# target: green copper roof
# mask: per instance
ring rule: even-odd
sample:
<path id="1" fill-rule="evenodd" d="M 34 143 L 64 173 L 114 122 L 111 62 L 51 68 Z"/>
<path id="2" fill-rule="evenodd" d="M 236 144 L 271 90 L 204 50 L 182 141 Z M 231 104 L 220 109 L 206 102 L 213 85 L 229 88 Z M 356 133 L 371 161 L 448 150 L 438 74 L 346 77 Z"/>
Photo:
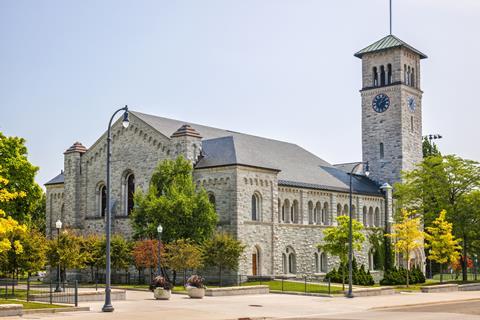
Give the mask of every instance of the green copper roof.
<path id="1" fill-rule="evenodd" d="M 385 37 L 370 45 L 354 54 L 355 57 L 361 58 L 364 54 L 369 53 L 381 51 L 393 48 L 401 47 L 405 47 L 419 55 L 421 59 L 427 58 L 427 56 L 396 37 L 392 35 L 389 35 Z"/>

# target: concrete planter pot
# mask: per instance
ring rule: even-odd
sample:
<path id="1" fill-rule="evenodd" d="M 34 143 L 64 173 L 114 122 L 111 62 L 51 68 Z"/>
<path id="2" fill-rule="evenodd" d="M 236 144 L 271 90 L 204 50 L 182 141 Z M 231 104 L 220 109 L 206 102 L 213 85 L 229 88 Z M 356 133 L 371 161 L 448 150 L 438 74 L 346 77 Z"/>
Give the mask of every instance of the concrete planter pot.
<path id="1" fill-rule="evenodd" d="M 205 295 L 205 288 L 187 287 L 187 292 L 190 298 L 198 299 L 202 299 Z"/>
<path id="2" fill-rule="evenodd" d="M 160 300 L 169 300 L 171 296 L 171 290 L 166 290 L 160 287 L 154 289 L 154 295 L 155 299 Z"/>

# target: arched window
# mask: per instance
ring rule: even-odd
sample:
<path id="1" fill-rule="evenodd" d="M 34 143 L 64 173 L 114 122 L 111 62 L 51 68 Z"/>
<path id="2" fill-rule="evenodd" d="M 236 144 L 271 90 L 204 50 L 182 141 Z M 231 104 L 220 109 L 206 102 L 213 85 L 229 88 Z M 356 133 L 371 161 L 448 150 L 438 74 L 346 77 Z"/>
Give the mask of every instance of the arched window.
<path id="1" fill-rule="evenodd" d="M 290 204 L 288 199 L 285 199 L 282 208 L 282 222 L 287 223 L 289 222 L 289 218 Z"/>
<path id="2" fill-rule="evenodd" d="M 337 217 L 342 215 L 342 206 L 341 204 L 337 204 Z"/>
<path id="3" fill-rule="evenodd" d="M 315 273 L 319 273 L 320 271 L 319 256 L 318 252 L 315 252 L 314 255 L 314 261 L 315 269 Z"/>
<path id="4" fill-rule="evenodd" d="M 296 257 L 295 252 L 292 247 L 287 247 L 286 252 L 286 253 L 288 260 L 288 273 L 292 274 L 296 274 Z"/>
<path id="5" fill-rule="evenodd" d="M 407 85 L 411 85 L 410 81 L 411 79 L 411 71 L 410 66 L 407 66 Z"/>
<path id="6" fill-rule="evenodd" d="M 374 221 L 374 225 L 377 227 L 381 226 L 380 225 L 380 211 L 378 207 L 375 208 Z"/>
<path id="7" fill-rule="evenodd" d="M 349 216 L 349 206 L 346 204 L 345 203 L 343 210 L 343 215 Z"/>
<path id="8" fill-rule="evenodd" d="M 352 205 L 352 217 L 358 221 L 359 221 L 359 217 L 357 215 L 356 209 L 355 205 Z"/>
<path id="9" fill-rule="evenodd" d="M 261 209 L 261 205 L 260 196 L 258 193 L 254 193 L 252 196 L 251 201 L 251 217 L 253 221 L 257 221 L 260 220 Z"/>
<path id="10" fill-rule="evenodd" d="M 308 217 L 309 224 L 313 224 L 315 221 L 313 205 L 312 201 L 309 201 L 308 204 L 308 215 L 309 219 Z"/>
<path id="11" fill-rule="evenodd" d="M 369 208 L 368 217 L 368 227 L 372 227 L 374 225 L 373 222 L 373 208 L 371 207 Z"/>
<path id="12" fill-rule="evenodd" d="M 282 253 L 282 270 L 284 274 L 287 274 L 288 273 L 287 258 L 287 257 L 286 253 Z"/>
<path id="13" fill-rule="evenodd" d="M 322 224 L 321 216 L 322 212 L 321 203 L 319 202 L 317 202 L 315 206 L 315 222 L 318 224 Z"/>
<path id="14" fill-rule="evenodd" d="M 404 84 L 407 84 L 407 67 L 405 63 L 404 66 Z"/>
<path id="15" fill-rule="evenodd" d="M 379 147 L 380 151 L 380 159 L 384 159 L 384 144 L 382 143 L 380 143 L 380 149 Z"/>
<path id="16" fill-rule="evenodd" d="M 327 202 L 325 202 L 322 211 L 322 224 L 327 225 L 329 224 L 328 215 L 328 210 L 329 207 Z"/>
<path id="17" fill-rule="evenodd" d="M 371 72 L 373 72 L 372 76 L 373 82 L 373 86 L 378 86 L 378 74 L 377 67 L 373 67 L 373 71 Z"/>
<path id="18" fill-rule="evenodd" d="M 415 87 L 415 74 L 414 69 L 412 66 L 411 72 L 411 76 L 410 85 L 413 87 Z"/>
<path id="19" fill-rule="evenodd" d="M 385 85 L 386 81 L 385 69 L 383 65 L 380 68 L 380 85 L 383 86 Z"/>
<path id="20" fill-rule="evenodd" d="M 282 219 L 282 212 L 283 207 L 281 203 L 281 201 L 282 200 L 278 199 L 278 220 L 280 224 L 283 220 Z"/>
<path id="21" fill-rule="evenodd" d="M 392 66 L 393 65 L 389 64 L 387 66 L 387 84 L 391 84 L 392 82 Z"/>
<path id="22" fill-rule="evenodd" d="M 327 273 L 328 271 L 328 265 L 327 256 L 325 252 L 322 252 L 320 255 L 320 271 L 323 273 Z"/>
<path id="23" fill-rule="evenodd" d="M 133 200 L 135 189 L 135 178 L 133 173 L 129 173 L 125 176 L 124 189 L 124 203 L 125 215 L 129 215 L 133 209 L 134 205 L 134 198 Z"/>
<path id="24" fill-rule="evenodd" d="M 297 223 L 299 222 L 298 215 L 298 201 L 296 200 L 294 200 L 291 207 L 290 214 L 290 221 L 293 223 Z"/>
<path id="25" fill-rule="evenodd" d="M 208 195 L 209 202 L 214 206 L 215 212 L 216 210 L 216 200 L 215 196 L 213 192 L 209 192 Z"/>
<path id="26" fill-rule="evenodd" d="M 363 208 L 363 225 L 365 226 L 369 225 L 367 223 L 367 208 L 365 205 Z"/>
<path id="27" fill-rule="evenodd" d="M 105 218 L 107 206 L 107 196 L 106 187 L 105 185 L 101 185 L 99 191 L 99 199 L 100 201 L 99 206 L 100 216 Z"/>

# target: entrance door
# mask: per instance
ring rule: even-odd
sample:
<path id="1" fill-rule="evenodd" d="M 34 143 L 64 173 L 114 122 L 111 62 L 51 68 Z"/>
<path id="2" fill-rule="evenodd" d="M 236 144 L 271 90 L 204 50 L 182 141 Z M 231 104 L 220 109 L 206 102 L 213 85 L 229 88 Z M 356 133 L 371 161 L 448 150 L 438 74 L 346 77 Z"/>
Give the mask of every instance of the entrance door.
<path id="1" fill-rule="evenodd" d="M 252 275 L 257 275 L 257 264 L 258 266 L 257 259 L 257 255 L 258 254 L 254 253 L 252 255 Z"/>

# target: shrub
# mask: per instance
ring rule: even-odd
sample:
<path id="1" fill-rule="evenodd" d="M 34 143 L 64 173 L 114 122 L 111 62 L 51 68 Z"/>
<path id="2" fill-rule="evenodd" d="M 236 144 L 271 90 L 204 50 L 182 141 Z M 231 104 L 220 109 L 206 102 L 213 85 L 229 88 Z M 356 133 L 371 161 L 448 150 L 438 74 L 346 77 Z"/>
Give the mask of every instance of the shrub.
<path id="1" fill-rule="evenodd" d="M 205 280 L 201 277 L 197 275 L 193 275 L 189 277 L 186 283 L 186 287 L 205 288 L 204 281 Z"/>
<path id="2" fill-rule="evenodd" d="M 367 286 L 374 285 L 374 281 L 369 271 L 365 271 L 364 264 L 359 269 L 356 262 L 356 258 L 352 262 L 352 281 L 354 285 L 358 285 Z M 342 276 L 343 272 L 342 268 L 345 268 L 345 277 L 346 277 L 345 281 L 348 281 L 348 265 L 341 264 L 338 269 L 333 269 L 326 275 L 325 279 L 330 279 L 330 281 L 338 283 L 342 283 Z"/>
<path id="3" fill-rule="evenodd" d="M 395 267 L 388 270 L 384 273 L 384 278 L 380 282 L 381 285 L 406 285 L 406 276 L 407 270 L 402 267 L 397 268 Z M 425 283 L 425 277 L 423 273 L 420 268 L 416 266 L 410 270 L 409 277 L 409 283 L 412 284 Z"/>
<path id="4" fill-rule="evenodd" d="M 150 290 L 153 291 L 154 291 L 155 288 L 162 288 L 165 290 L 171 290 L 172 288 L 172 284 L 164 277 L 162 276 L 158 276 L 154 278 L 150 286 Z"/>

